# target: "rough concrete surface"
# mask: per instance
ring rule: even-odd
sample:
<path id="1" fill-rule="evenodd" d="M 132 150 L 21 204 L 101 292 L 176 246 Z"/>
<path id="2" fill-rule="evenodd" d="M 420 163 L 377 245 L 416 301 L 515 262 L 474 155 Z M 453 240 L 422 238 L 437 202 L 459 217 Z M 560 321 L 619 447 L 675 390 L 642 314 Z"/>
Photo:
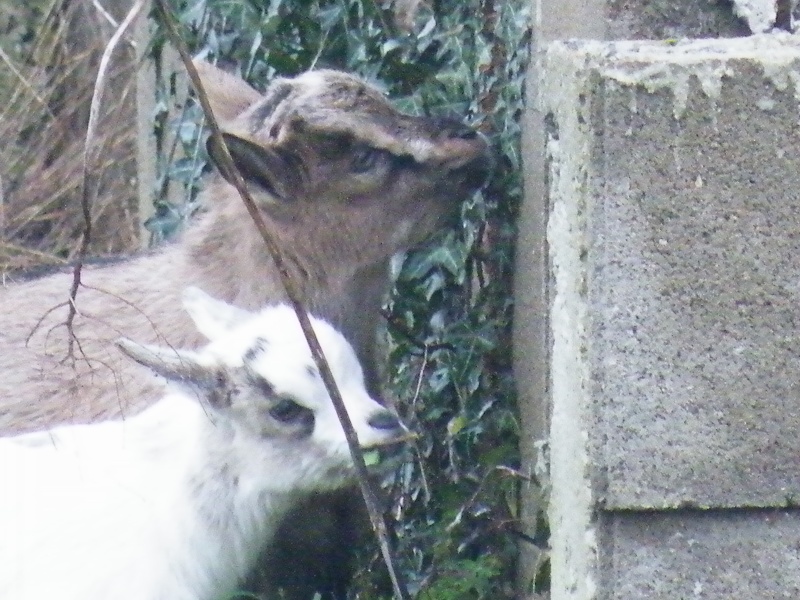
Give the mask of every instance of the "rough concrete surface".
<path id="1" fill-rule="evenodd" d="M 640 513 L 609 514 L 604 519 L 604 527 L 608 532 L 609 541 L 601 558 L 601 592 L 597 596 L 598 600 L 775 600 L 800 598 L 800 512 L 757 509 L 740 511 L 685 512 L 681 511 L 656 514 Z"/>
<path id="2" fill-rule="evenodd" d="M 712 0 L 608 0 L 606 16 L 608 32 L 606 39 L 645 39 L 662 40 L 667 39 L 732 37 L 748 35 L 750 31 L 745 21 L 734 14 L 731 3 Z"/>
<path id="3" fill-rule="evenodd" d="M 523 533 L 535 537 L 539 526 L 537 520 L 542 501 L 539 483 L 542 479 L 536 465 L 546 464 L 539 441 L 548 439 L 550 402 L 549 384 L 550 378 L 548 263 L 547 259 L 546 228 L 548 208 L 545 202 L 546 184 L 543 174 L 545 162 L 545 126 L 542 113 L 536 109 L 539 88 L 536 84 L 540 70 L 540 49 L 552 40 L 581 38 L 588 39 L 602 38 L 605 31 L 605 0 L 583 0 L 576 2 L 537 0 L 532 8 L 532 59 L 529 64 L 526 86 L 527 105 L 522 118 L 522 150 L 525 162 L 524 179 L 525 198 L 519 213 L 514 293 L 514 370 L 519 396 L 519 416 L 525 435 L 520 438 L 521 470 L 532 476 L 528 483 L 520 483 L 520 518 Z M 519 545 L 517 576 L 521 595 L 530 590 L 543 558 L 542 549 L 522 540 Z"/>
<path id="4" fill-rule="evenodd" d="M 744 19 L 753 33 L 765 33 L 770 31 L 774 27 L 777 16 L 777 0 L 733 0 L 734 13 Z"/>
<path id="5" fill-rule="evenodd" d="M 580 523 L 586 507 L 641 509 L 687 506 L 784 506 L 800 502 L 800 185 L 800 40 L 787 35 L 669 44 L 618 42 L 555 43 L 548 50 L 542 96 L 552 111 L 550 143 L 551 215 L 548 237 L 553 271 L 553 412 L 551 434 L 554 530 L 562 522 Z M 584 535 L 590 529 L 578 527 L 572 536 Z"/>

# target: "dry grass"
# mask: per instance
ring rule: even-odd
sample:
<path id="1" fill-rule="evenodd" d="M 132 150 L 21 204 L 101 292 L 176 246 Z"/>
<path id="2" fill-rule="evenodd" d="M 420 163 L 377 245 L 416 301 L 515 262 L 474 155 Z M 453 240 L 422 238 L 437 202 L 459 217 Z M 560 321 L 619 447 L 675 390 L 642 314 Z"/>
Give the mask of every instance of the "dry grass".
<path id="1" fill-rule="evenodd" d="M 5 30 L 0 32 L 0 65 L 0 173 L 0 272 L 14 271 L 42 264 L 57 264 L 73 258 L 78 249 L 83 224 L 80 205 L 83 149 L 92 92 L 100 56 L 114 29 L 88 0 L 54 0 L 41 7 L 39 16 L 28 10 L 26 0 L 13 0 L 1 10 L 23 13 L 17 20 L 5 19 Z M 105 255 L 129 251 L 138 246 L 135 108 L 135 58 L 129 45 L 118 52 L 109 74 L 96 142 L 101 161 L 92 180 L 95 187 L 92 213 L 95 224 L 90 254 Z M 14 47 L 15 27 L 31 27 L 31 19 L 37 19 L 27 48 Z"/>

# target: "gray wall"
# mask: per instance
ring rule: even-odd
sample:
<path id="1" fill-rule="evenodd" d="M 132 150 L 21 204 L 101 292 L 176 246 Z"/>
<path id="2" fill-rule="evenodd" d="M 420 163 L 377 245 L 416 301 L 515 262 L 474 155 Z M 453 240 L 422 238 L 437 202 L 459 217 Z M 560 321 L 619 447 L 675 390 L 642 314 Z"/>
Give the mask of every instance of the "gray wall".
<path id="1" fill-rule="evenodd" d="M 526 432 L 522 456 L 533 471 L 539 440 L 549 440 L 552 598 L 800 598 L 800 513 L 793 509 L 800 495 L 800 297 L 800 40 L 787 34 L 733 38 L 748 31 L 727 6 L 700 2 L 646 3 L 572 3 L 572 14 L 560 3 L 542 2 L 535 7 L 537 47 L 531 69 L 525 130 L 526 186 L 517 260 L 516 365 Z M 549 42 L 569 38 L 720 37 L 714 40 Z M 523 554 L 520 583 L 527 585 L 538 557 L 529 547 Z M 530 520 L 539 499 L 531 491 L 523 511 Z"/>

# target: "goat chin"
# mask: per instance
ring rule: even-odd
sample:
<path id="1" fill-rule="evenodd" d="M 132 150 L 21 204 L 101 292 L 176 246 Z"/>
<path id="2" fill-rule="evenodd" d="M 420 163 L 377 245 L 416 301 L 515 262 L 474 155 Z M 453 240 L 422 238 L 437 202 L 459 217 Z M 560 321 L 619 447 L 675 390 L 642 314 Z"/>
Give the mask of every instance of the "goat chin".
<path id="1" fill-rule="evenodd" d="M 63 600 L 215 600 L 235 593 L 291 508 L 310 493 L 339 488 L 353 480 L 354 472 L 343 431 L 291 310 L 284 306 L 271 307 L 259 313 L 224 312 L 224 303 L 194 293 L 188 307 L 198 326 L 214 335 L 210 344 L 199 351 L 176 350 L 121 341 L 122 352 L 172 382 L 169 394 L 131 419 L 62 427 L 0 439 L 0 532 L 0 599 L 29 600 L 56 598 Z M 405 431 L 398 419 L 368 395 L 358 360 L 347 341 L 327 323 L 314 319 L 313 325 L 331 365 L 359 440 L 365 447 L 397 442 Z"/>

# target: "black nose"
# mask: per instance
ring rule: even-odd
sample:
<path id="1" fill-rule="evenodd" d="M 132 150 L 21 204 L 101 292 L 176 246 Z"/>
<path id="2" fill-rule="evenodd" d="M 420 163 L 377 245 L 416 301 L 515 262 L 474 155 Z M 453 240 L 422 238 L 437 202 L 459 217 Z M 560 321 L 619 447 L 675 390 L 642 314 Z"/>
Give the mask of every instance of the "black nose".
<path id="1" fill-rule="evenodd" d="M 401 428 L 400 419 L 395 415 L 388 411 L 381 411 L 372 415 L 368 420 L 368 424 L 375 429 L 384 430 L 392 430 Z"/>
<path id="2" fill-rule="evenodd" d="M 473 140 L 479 137 L 477 130 L 455 118 L 445 117 L 432 118 L 435 128 L 442 132 L 443 137 L 451 139 Z"/>

